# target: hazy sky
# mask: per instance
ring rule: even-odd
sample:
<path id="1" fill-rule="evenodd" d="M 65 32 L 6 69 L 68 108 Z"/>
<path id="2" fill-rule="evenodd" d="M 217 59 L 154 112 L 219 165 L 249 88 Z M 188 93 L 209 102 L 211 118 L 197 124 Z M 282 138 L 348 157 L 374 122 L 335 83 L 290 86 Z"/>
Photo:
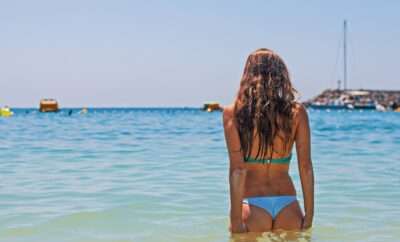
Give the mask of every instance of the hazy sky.
<path id="1" fill-rule="evenodd" d="M 315 1 L 309 0 L 277 1 L 222 1 L 212 0 L 190 1 L 186 0 L 152 1 L 86 1 L 82 0 L 48 1 L 14 1 L 1 1 L 0 10 L 0 105 L 36 107 L 42 97 L 55 97 L 62 107 L 101 106 L 200 106 L 204 101 L 213 100 L 226 104 L 232 101 L 236 93 L 246 57 L 252 51 L 261 47 L 273 49 L 283 57 L 289 67 L 294 85 L 302 95 L 302 100 L 308 99 L 326 88 L 336 87 L 336 81 L 342 76 L 342 55 L 339 48 L 342 41 L 342 21 L 347 18 L 349 27 L 349 88 L 360 88 L 399 89 L 400 49 L 400 1 L 393 0 L 377 1 Z"/>

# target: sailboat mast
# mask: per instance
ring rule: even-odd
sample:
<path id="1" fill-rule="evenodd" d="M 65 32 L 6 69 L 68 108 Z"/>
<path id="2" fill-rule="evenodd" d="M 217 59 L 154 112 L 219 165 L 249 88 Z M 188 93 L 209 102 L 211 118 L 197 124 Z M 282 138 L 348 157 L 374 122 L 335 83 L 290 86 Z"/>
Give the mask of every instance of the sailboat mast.
<path id="1" fill-rule="evenodd" d="M 344 68 L 344 86 L 344 90 L 347 90 L 347 42 L 347 22 L 348 21 L 344 20 L 344 26 L 343 24 L 344 30 L 343 34 L 344 40 L 343 50 L 344 52 L 344 62 L 343 60 Z"/>

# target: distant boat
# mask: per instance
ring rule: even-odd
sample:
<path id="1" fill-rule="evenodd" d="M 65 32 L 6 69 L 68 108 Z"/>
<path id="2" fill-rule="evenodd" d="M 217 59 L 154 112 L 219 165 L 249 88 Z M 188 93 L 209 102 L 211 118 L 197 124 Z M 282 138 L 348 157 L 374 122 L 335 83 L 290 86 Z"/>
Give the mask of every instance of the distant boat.
<path id="1" fill-rule="evenodd" d="M 202 110 L 205 111 L 209 112 L 216 111 L 221 111 L 223 109 L 221 105 L 217 102 L 206 102 L 203 106 Z"/>
<path id="2" fill-rule="evenodd" d="M 358 105 L 354 105 L 354 109 L 365 109 L 376 110 L 377 108 L 375 104 L 356 104 Z"/>
<path id="3" fill-rule="evenodd" d="M 377 104 L 371 100 L 367 97 L 366 98 L 356 95 L 352 94 L 352 91 L 345 91 L 339 90 L 342 94 L 337 98 L 333 100 L 325 101 L 319 102 L 321 101 L 314 101 L 306 105 L 314 109 L 376 109 L 383 112 L 382 107 L 383 109 L 385 108 L 381 105 Z M 329 91 L 324 92 L 329 94 Z M 354 101 L 357 100 L 362 100 L 362 102 L 360 101 Z"/>
<path id="4" fill-rule="evenodd" d="M 88 113 L 88 109 L 85 107 L 83 108 L 82 109 L 79 113 L 82 114 L 87 114 Z"/>
<path id="5" fill-rule="evenodd" d="M 386 111 L 386 109 L 383 105 L 379 104 L 376 104 L 375 106 L 377 111 L 381 111 L 382 112 Z"/>
<path id="6" fill-rule="evenodd" d="M 344 88 L 340 90 L 340 86 L 335 90 L 327 90 L 311 102 L 306 103 L 308 107 L 316 109 L 377 109 L 376 103 L 369 98 L 370 92 L 361 90 L 351 90 L 347 89 L 347 37 L 347 22 L 345 19 L 343 26 L 343 68 Z"/>
<path id="7" fill-rule="evenodd" d="M 6 106 L 0 109 L 0 117 L 9 117 L 13 115 L 13 113 L 9 107 L 7 106 Z"/>
<path id="8" fill-rule="evenodd" d="M 40 101 L 40 105 L 39 110 L 41 112 L 58 112 L 59 110 L 58 104 L 56 100 L 54 99 L 43 99 Z"/>
<path id="9" fill-rule="evenodd" d="M 355 108 L 351 105 L 348 106 L 340 104 L 336 105 L 333 104 L 329 105 L 331 104 L 315 103 L 311 103 L 307 106 L 315 109 L 351 109 Z"/>

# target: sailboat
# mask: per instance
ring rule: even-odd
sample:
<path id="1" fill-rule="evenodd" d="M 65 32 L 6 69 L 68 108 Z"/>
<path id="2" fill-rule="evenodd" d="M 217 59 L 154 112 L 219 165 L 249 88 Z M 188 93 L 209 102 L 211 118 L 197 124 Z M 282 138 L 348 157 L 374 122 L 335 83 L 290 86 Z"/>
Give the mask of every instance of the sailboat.
<path id="1" fill-rule="evenodd" d="M 343 27 L 343 89 L 340 89 L 340 80 L 338 88 L 333 90 L 331 89 L 326 90 L 307 104 L 309 107 L 317 109 L 377 109 L 375 104 L 370 97 L 370 92 L 367 90 L 352 90 L 347 88 L 347 28 L 347 22 L 348 21 L 344 20 Z"/>

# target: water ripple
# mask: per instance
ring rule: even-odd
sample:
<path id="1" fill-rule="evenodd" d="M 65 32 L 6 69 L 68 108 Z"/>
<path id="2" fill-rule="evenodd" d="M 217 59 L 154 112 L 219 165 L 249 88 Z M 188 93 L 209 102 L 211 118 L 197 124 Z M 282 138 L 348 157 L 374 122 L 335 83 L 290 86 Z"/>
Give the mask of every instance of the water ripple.
<path id="1" fill-rule="evenodd" d="M 226 153 L 220 113 L 205 113 L 195 109 L 154 109 L 137 108 L 133 109 L 91 109 L 87 115 L 78 114 L 79 110 L 73 109 L 73 116 L 68 116 L 68 109 L 56 114 L 43 114 L 31 109 L 16 109 L 14 117 L 0 120 L 0 134 L 6 134 L 0 143 L 0 241 L 190 241 L 248 241 L 251 237 L 230 238 L 228 231 L 228 190 L 227 177 L 228 161 Z M 316 207 L 314 228 L 311 234 L 294 234 L 266 233 L 257 241 L 311 241 L 355 241 L 396 241 L 400 236 L 398 232 L 400 212 L 397 204 L 400 199 L 400 172 L 398 147 L 400 147 L 400 115 L 394 113 L 325 111 L 310 111 L 313 157 L 316 179 Z M 290 170 L 302 204 L 302 197 L 297 165 L 295 160 Z"/>

